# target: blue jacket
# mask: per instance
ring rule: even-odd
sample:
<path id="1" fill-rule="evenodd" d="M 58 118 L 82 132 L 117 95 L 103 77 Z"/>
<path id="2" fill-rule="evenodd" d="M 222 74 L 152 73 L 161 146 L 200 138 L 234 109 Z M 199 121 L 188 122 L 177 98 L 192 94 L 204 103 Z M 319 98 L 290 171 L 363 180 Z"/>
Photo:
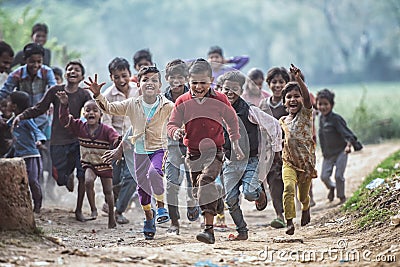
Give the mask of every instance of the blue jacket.
<path id="1" fill-rule="evenodd" d="M 36 141 L 46 141 L 46 136 L 39 129 L 33 119 L 29 119 L 27 120 L 23 120 L 19 122 L 18 127 L 15 127 L 13 132 L 14 142 L 14 147 L 15 151 L 14 153 L 14 157 L 21 157 L 25 158 L 30 157 L 36 157 L 40 156 L 39 150 L 36 146 Z"/>

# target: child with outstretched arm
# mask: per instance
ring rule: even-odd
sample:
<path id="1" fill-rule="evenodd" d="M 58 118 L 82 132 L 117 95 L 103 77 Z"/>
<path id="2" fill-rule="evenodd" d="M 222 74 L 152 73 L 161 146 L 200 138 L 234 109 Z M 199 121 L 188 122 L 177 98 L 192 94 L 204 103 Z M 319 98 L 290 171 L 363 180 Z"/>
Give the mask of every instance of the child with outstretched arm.
<path id="1" fill-rule="evenodd" d="M 287 227 L 286 234 L 293 235 L 295 230 L 293 220 L 296 216 L 295 204 L 294 200 L 296 184 L 298 187 L 298 197 L 302 207 L 301 226 L 307 225 L 310 221 L 310 202 L 309 191 L 312 179 L 317 177 L 317 173 L 315 169 L 315 143 L 313 139 L 313 134 L 312 105 L 307 87 L 301 78 L 301 70 L 292 64 L 289 71 L 295 75 L 296 82 L 288 82 L 282 92 L 283 103 L 290 115 L 281 117 L 279 121 L 283 130 L 285 135 L 282 159 L 283 160 L 282 175 L 284 186 L 283 199 L 284 211 L 287 222 Z"/>

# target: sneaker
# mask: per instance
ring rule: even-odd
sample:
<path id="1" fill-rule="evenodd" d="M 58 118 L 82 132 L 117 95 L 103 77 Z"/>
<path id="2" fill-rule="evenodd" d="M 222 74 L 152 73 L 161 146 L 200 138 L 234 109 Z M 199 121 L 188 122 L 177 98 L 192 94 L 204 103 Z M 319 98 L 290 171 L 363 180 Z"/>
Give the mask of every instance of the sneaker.
<path id="1" fill-rule="evenodd" d="M 74 174 L 71 174 L 68 179 L 66 186 L 66 188 L 67 188 L 69 192 L 73 192 L 74 190 Z"/>
<path id="2" fill-rule="evenodd" d="M 332 202 L 334 199 L 334 194 L 335 188 L 333 187 L 332 186 L 329 190 L 328 196 L 327 197 L 330 202 Z"/>
<path id="3" fill-rule="evenodd" d="M 215 243 L 215 239 L 214 234 L 212 230 L 204 230 L 204 231 L 199 233 L 196 235 L 196 239 L 201 242 L 208 244 L 213 244 Z"/>

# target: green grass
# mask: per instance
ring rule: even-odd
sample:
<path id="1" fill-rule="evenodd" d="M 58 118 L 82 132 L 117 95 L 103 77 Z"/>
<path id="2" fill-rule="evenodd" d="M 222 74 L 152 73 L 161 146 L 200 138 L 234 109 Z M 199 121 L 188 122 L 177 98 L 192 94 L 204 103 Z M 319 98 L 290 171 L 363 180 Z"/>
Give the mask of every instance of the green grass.
<path id="1" fill-rule="evenodd" d="M 398 112 L 400 95 L 400 83 L 370 83 L 366 84 L 356 84 L 336 85 L 324 86 L 335 93 L 335 102 L 334 111 L 342 116 L 347 122 L 349 126 L 363 143 L 377 143 L 385 139 L 400 138 L 400 113 Z M 325 88 L 321 86 L 312 91 L 316 93 L 319 90 Z"/>
<path id="2" fill-rule="evenodd" d="M 371 190 L 365 187 L 373 180 L 377 178 L 381 178 L 390 181 L 394 176 L 399 174 L 399 169 L 394 169 L 395 164 L 400 162 L 400 151 L 397 151 L 383 161 L 365 178 L 363 182 L 351 198 L 350 197 L 341 210 L 353 213 L 358 217 L 359 217 L 358 224 L 360 228 L 367 226 L 379 221 L 386 221 L 390 216 L 395 214 L 395 211 L 375 205 L 379 202 L 378 198 L 387 194 L 387 189 L 384 185 Z"/>

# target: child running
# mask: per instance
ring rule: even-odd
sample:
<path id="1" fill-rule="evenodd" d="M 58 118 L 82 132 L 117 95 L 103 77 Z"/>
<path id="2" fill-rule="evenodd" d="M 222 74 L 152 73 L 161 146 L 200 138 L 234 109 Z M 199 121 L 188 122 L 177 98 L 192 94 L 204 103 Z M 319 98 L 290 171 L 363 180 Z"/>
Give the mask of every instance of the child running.
<path id="1" fill-rule="evenodd" d="M 89 82 L 84 82 L 93 93 L 98 106 L 106 113 L 114 115 L 123 115 L 128 116 L 131 122 L 133 134 L 130 138 L 131 142 L 135 146 L 134 150 L 135 170 L 138 186 L 138 193 L 140 201 L 146 217 L 144 224 L 144 233 L 145 239 L 149 240 L 153 239 L 156 232 L 155 221 L 162 223 L 168 222 L 170 218 L 167 210 L 164 206 L 164 199 L 163 173 L 162 169 L 164 157 L 164 153 L 167 146 L 167 139 L 166 124 L 173 108 L 173 103 L 160 94 L 161 82 L 161 75 L 158 69 L 152 66 L 148 67 L 146 66 L 141 68 L 138 74 L 138 86 L 142 92 L 141 96 L 120 101 L 109 102 L 100 92 L 105 83 L 97 84 L 97 73 L 93 79 L 89 76 Z M 151 209 L 151 198 L 153 194 L 157 202 L 157 213 Z"/>
<path id="2" fill-rule="evenodd" d="M 332 111 L 334 104 L 334 93 L 327 89 L 323 89 L 317 93 L 316 101 L 318 109 L 320 113 L 318 136 L 323 156 L 323 160 L 321 174 L 321 179 L 329 190 L 328 196 L 329 202 L 334 200 L 335 187 L 336 189 L 336 195 L 340 200 L 339 204 L 343 204 L 346 200 L 345 193 L 345 179 L 344 174 L 347 163 L 348 154 L 351 152 L 351 146 L 353 146 L 355 151 L 362 150 L 362 145 L 357 140 L 357 138 L 349 128 L 347 127 L 346 122 L 340 115 L 335 113 Z M 336 167 L 335 172 L 335 184 L 330 178 L 333 171 L 333 167 Z"/>
<path id="3" fill-rule="evenodd" d="M 95 179 L 99 176 L 101 180 L 106 201 L 109 207 L 108 220 L 108 228 L 116 228 L 116 223 L 114 213 L 114 199 L 112 189 L 112 168 L 110 164 L 105 164 L 102 158 L 104 152 L 111 148 L 116 147 L 119 139 L 119 134 L 115 129 L 100 122 L 101 116 L 102 115 L 94 100 L 90 100 L 85 103 L 83 115 L 87 122 L 83 122 L 79 119 L 75 119 L 69 115 L 68 101 L 68 97 L 65 91 L 60 91 L 56 94 L 59 99 L 61 104 L 59 110 L 59 117 L 61 125 L 71 130 L 79 139 L 80 144 L 81 162 L 85 172 L 85 182 L 86 192 L 91 210 L 91 215 L 90 219 L 96 219 L 97 215 L 97 209 L 95 203 L 95 196 L 94 185 Z"/>
<path id="4" fill-rule="evenodd" d="M 285 134 L 283 152 L 282 158 L 283 162 L 282 177 L 284 185 L 283 199 L 284 211 L 287 222 L 287 227 L 286 234 L 293 235 L 295 231 L 293 220 L 296 216 L 295 204 L 294 200 L 296 184 L 298 187 L 298 198 L 302 205 L 301 227 L 307 225 L 310 221 L 310 201 L 309 192 L 312 178 L 316 178 L 317 174 L 315 167 L 315 144 L 313 140 L 312 123 L 312 105 L 307 87 L 301 78 L 301 71 L 291 63 L 290 72 L 294 74 L 297 82 L 288 82 L 282 92 L 283 103 L 289 112 L 289 115 L 281 117 L 279 121 Z"/>

